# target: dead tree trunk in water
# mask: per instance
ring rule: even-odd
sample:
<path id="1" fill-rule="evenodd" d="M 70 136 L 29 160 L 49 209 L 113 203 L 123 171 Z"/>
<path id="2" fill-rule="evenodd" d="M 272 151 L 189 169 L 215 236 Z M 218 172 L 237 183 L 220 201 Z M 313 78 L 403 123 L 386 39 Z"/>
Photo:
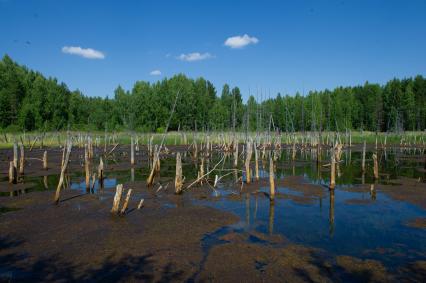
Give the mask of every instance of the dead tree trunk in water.
<path id="1" fill-rule="evenodd" d="M 46 170 L 48 169 L 48 159 L 47 152 L 45 149 L 43 156 L 43 169 Z"/>
<path id="2" fill-rule="evenodd" d="M 24 174 L 25 158 L 25 151 L 24 146 L 22 143 L 20 146 L 20 159 L 19 174 L 22 175 Z"/>
<path id="3" fill-rule="evenodd" d="M 181 156 L 179 152 L 178 152 L 176 156 L 176 167 L 175 186 L 175 192 L 176 194 L 180 194 L 182 191 L 183 182 L 182 179 L 182 169 Z"/>
<path id="4" fill-rule="evenodd" d="M 365 170 L 365 164 L 366 148 L 366 142 L 365 139 L 363 145 L 362 160 L 362 171 L 364 174 Z"/>
<path id="5" fill-rule="evenodd" d="M 335 183 L 336 159 L 335 155 L 336 155 L 334 147 L 332 150 L 331 157 L 331 167 L 330 178 L 330 182 L 329 189 L 333 190 L 335 187 Z"/>
<path id="6" fill-rule="evenodd" d="M 85 163 L 85 181 L 86 191 L 89 191 L 90 189 L 90 166 L 89 153 L 89 149 L 88 151 L 89 146 L 86 146 L 85 149 L 84 159 Z"/>
<path id="7" fill-rule="evenodd" d="M 273 201 L 275 196 L 275 192 L 274 173 L 274 165 L 272 157 L 270 157 L 269 166 L 269 172 L 270 190 L 270 200 Z"/>
<path id="8" fill-rule="evenodd" d="M 123 190 L 123 186 L 122 184 L 118 184 L 116 187 L 116 191 L 113 202 L 113 206 L 111 212 L 111 213 L 116 214 L 119 212 L 119 208 L 122 195 Z"/>
<path id="9" fill-rule="evenodd" d="M 135 164 L 134 157 L 134 140 L 132 135 L 131 138 L 131 165 L 134 165 Z"/>
<path id="10" fill-rule="evenodd" d="M 60 192 L 63 185 L 65 172 L 68 164 L 72 146 L 71 142 L 67 142 L 67 143 L 64 149 L 65 157 L 63 160 L 61 170 L 59 182 L 57 187 L 54 200 L 57 205 L 59 202 L 60 196 Z"/>
<path id="11" fill-rule="evenodd" d="M 250 141 L 248 141 L 247 144 L 247 154 L 245 163 L 246 175 L 246 183 L 249 184 L 251 183 L 250 164 L 252 152 L 252 145 Z"/>
<path id="12" fill-rule="evenodd" d="M 374 164 L 374 170 L 373 168 L 374 173 L 374 177 L 376 180 L 379 179 L 378 167 L 378 163 L 377 156 L 378 155 L 374 154 L 372 156 Z"/>
<path id="13" fill-rule="evenodd" d="M 127 209 L 130 198 L 132 191 L 132 189 L 129 189 L 126 195 L 126 197 L 122 208 L 120 212 L 121 215 L 124 215 Z"/>
<path id="14" fill-rule="evenodd" d="M 13 161 L 10 161 L 9 172 L 9 183 L 14 184 L 18 183 L 17 182 L 17 176 L 16 167 L 14 165 Z"/>

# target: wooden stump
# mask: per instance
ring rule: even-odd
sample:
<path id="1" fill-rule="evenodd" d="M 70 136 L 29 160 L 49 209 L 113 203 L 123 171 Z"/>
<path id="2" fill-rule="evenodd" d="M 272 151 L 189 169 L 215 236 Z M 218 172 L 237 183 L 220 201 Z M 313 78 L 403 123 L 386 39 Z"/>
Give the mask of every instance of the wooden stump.
<path id="1" fill-rule="evenodd" d="M 270 200 L 274 200 L 275 194 L 275 187 L 274 176 L 275 178 L 274 169 L 274 165 L 272 157 L 270 157 L 269 166 L 269 173 L 270 191 Z"/>
<path id="2" fill-rule="evenodd" d="M 372 156 L 374 164 L 373 173 L 374 173 L 374 177 L 375 179 L 379 179 L 378 164 L 377 156 L 378 155 L 374 154 Z"/>
<path id="3" fill-rule="evenodd" d="M 63 185 L 65 172 L 68 164 L 72 146 L 71 143 L 67 143 L 67 144 L 64 148 L 64 153 L 63 151 L 64 157 L 62 163 L 60 177 L 56 191 L 54 200 L 56 204 L 58 204 L 60 199 L 60 192 Z"/>
<path id="4" fill-rule="evenodd" d="M 252 183 L 251 182 L 250 166 L 252 151 L 252 146 L 250 141 L 248 141 L 247 144 L 247 154 L 245 163 L 246 175 L 246 183 L 248 184 Z"/>
<path id="5" fill-rule="evenodd" d="M 116 192 L 114 197 L 113 204 L 111 211 L 111 213 L 116 214 L 119 212 L 119 208 L 122 195 L 123 191 L 123 186 L 122 184 L 118 184 L 116 187 Z"/>
<path id="6" fill-rule="evenodd" d="M 259 181 L 259 154 L 256 144 L 254 144 L 255 158 L 255 175 L 256 181 Z"/>
<path id="7" fill-rule="evenodd" d="M 131 138 L 131 165 L 134 165 L 135 164 L 134 157 L 134 140 L 132 135 Z"/>
<path id="8" fill-rule="evenodd" d="M 132 189 L 129 189 L 126 195 L 126 197 L 122 208 L 120 212 L 121 215 L 124 215 L 127 209 L 130 198 L 132 191 Z"/>
<path id="9" fill-rule="evenodd" d="M 85 149 L 84 159 L 85 161 L 85 179 L 86 191 L 89 191 L 90 189 L 90 166 L 89 153 L 88 146 L 86 146 Z"/>
<path id="10" fill-rule="evenodd" d="M 332 149 L 331 160 L 331 166 L 330 179 L 330 183 L 329 187 L 330 189 L 334 189 L 335 187 L 335 182 L 336 164 L 336 160 L 335 151 L 336 150 Z"/>
<path id="11" fill-rule="evenodd" d="M 104 178 L 104 165 L 102 157 L 101 157 L 99 162 L 98 171 L 98 178 L 100 182 L 102 182 Z"/>
<path id="12" fill-rule="evenodd" d="M 48 169 L 48 158 L 47 151 L 44 151 L 43 156 L 43 169 L 46 170 Z"/>
<path id="13" fill-rule="evenodd" d="M 9 172 L 9 183 L 14 184 L 18 183 L 17 182 L 17 178 L 16 167 L 14 165 L 13 161 L 10 161 Z"/>
<path id="14" fill-rule="evenodd" d="M 182 167 L 181 156 L 179 152 L 178 152 L 176 156 L 176 167 L 175 186 L 175 192 L 176 194 L 180 194 L 182 191 L 183 184 L 182 175 Z"/>
<path id="15" fill-rule="evenodd" d="M 365 139 L 363 145 L 362 160 L 362 172 L 365 172 L 365 164 L 366 148 L 366 143 Z"/>
<path id="16" fill-rule="evenodd" d="M 22 144 L 20 144 L 20 159 L 19 174 L 22 175 L 24 174 L 25 158 L 25 152 L 24 145 Z"/>

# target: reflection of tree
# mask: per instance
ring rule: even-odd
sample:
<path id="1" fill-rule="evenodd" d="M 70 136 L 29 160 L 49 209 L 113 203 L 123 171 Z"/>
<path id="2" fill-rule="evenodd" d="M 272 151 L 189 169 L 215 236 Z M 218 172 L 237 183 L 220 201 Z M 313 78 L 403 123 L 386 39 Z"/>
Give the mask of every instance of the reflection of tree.
<path id="1" fill-rule="evenodd" d="M 334 190 L 329 190 L 330 205 L 329 208 L 329 232 L 330 236 L 333 236 L 334 232 L 334 205 L 335 199 Z"/>
<path id="2" fill-rule="evenodd" d="M 269 210 L 269 234 L 273 234 L 274 220 L 274 201 L 272 200 L 270 201 Z"/>

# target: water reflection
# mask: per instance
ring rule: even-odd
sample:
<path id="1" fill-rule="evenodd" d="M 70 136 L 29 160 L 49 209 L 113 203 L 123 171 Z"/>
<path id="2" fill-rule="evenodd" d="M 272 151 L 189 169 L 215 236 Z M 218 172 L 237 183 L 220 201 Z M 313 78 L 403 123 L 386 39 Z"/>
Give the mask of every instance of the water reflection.
<path id="1" fill-rule="evenodd" d="M 329 209 L 329 234 L 332 238 L 334 234 L 334 213 L 335 194 L 334 189 L 330 189 L 329 192 L 329 202 L 330 200 Z"/>
<path id="2" fill-rule="evenodd" d="M 274 204 L 274 200 L 270 200 L 269 203 L 269 223 L 268 230 L 270 235 L 274 234 L 273 233 L 274 223 L 275 207 Z"/>

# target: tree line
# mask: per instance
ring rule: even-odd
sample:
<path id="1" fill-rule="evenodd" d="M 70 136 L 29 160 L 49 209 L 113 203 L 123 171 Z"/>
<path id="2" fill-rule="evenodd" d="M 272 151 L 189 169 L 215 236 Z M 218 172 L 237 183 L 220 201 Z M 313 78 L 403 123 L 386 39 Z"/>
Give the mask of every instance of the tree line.
<path id="1" fill-rule="evenodd" d="M 413 78 L 394 79 L 383 85 L 368 83 L 351 87 L 338 87 L 333 90 L 311 91 L 307 94 L 283 95 L 279 94 L 274 98 L 263 99 L 263 94 L 256 92 L 256 96 L 251 95 L 244 104 L 240 89 L 225 84 L 219 94 L 211 82 L 203 78 L 192 79 L 181 74 L 153 83 L 137 81 L 131 90 L 126 90 L 119 86 L 115 89 L 113 97 L 94 97 L 84 96 L 79 90 L 72 91 L 63 83 L 58 82 L 56 78 L 46 78 L 40 73 L 18 64 L 5 54 L 0 64 L 0 128 L 5 131 L 30 131 L 34 130 L 47 131 L 68 129 L 73 130 L 109 130 L 164 131 L 174 102 L 177 95 L 176 109 L 169 126 L 170 130 L 219 130 L 258 131 L 273 130 L 290 132 L 315 130 L 330 131 L 358 130 L 381 131 L 424 130 L 426 126 L 426 79 L 420 75 Z"/>

